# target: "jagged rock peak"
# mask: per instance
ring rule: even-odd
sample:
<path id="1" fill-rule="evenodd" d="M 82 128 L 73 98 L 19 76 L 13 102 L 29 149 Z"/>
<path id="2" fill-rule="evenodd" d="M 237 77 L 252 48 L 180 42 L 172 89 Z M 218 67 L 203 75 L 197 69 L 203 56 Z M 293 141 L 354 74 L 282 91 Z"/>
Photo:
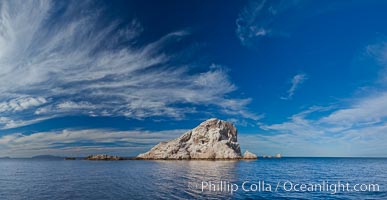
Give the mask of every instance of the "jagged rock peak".
<path id="1" fill-rule="evenodd" d="M 162 142 L 155 146 L 148 152 L 138 155 L 137 158 L 144 159 L 238 159 L 242 158 L 241 153 L 240 146 L 237 141 L 237 130 L 232 123 L 221 120 L 215 118 L 211 118 L 203 122 L 195 128 L 185 133 L 178 138 L 167 142 Z"/>

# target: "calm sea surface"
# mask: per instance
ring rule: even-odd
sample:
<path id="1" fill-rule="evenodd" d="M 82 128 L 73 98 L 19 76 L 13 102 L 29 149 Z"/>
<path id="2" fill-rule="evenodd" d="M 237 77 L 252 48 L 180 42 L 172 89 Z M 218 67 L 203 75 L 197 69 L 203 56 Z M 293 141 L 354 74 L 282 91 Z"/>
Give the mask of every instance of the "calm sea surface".
<path id="1" fill-rule="evenodd" d="M 254 161 L 138 161 L 134 160 L 124 161 L 86 161 L 42 160 L 22 159 L 0 160 L 0 199 L 40 199 L 94 199 L 196 199 L 200 198 L 211 199 L 352 199 L 387 199 L 387 159 L 371 158 L 284 158 L 280 159 L 262 159 Z M 376 183 L 379 187 L 379 191 L 374 191 Z M 355 188 L 359 190 L 367 190 L 355 192 Z M 305 191 L 293 191 L 303 189 Z M 347 191 L 347 182 L 349 191 Z"/>

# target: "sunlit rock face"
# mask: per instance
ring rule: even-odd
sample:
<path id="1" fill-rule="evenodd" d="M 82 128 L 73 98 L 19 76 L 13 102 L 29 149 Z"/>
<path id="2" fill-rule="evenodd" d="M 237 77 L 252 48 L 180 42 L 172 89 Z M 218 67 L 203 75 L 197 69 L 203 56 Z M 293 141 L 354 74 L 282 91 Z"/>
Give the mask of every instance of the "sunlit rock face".
<path id="1" fill-rule="evenodd" d="M 192 130 L 185 133 L 178 138 L 167 142 L 162 142 L 155 146 L 148 152 L 138 155 L 138 159 L 238 159 L 242 158 L 241 153 L 240 146 L 237 141 L 237 130 L 233 124 L 225 121 L 213 118 L 202 123 Z"/>

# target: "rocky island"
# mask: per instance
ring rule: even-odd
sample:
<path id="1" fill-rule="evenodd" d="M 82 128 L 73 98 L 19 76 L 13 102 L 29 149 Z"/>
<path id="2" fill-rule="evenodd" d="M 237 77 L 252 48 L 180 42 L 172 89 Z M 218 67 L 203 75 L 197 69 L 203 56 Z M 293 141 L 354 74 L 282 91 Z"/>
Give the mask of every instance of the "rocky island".
<path id="1" fill-rule="evenodd" d="M 237 140 L 237 129 L 233 124 L 225 121 L 213 118 L 203 122 L 195 128 L 185 133 L 176 139 L 166 142 L 162 142 L 153 147 L 151 150 L 145 153 L 138 155 L 136 159 L 158 160 L 162 159 L 167 160 L 178 160 L 201 159 L 221 160 L 228 159 L 257 159 L 256 155 L 247 151 L 242 157 L 240 146 Z"/>
<path id="2" fill-rule="evenodd" d="M 244 159 L 257 159 L 257 156 L 254 154 L 248 151 L 246 151 L 243 156 Z"/>
<path id="3" fill-rule="evenodd" d="M 107 160 L 105 161 L 112 160 L 124 160 L 124 158 L 118 156 L 114 156 L 102 154 L 98 155 L 90 155 L 84 159 L 87 160 Z"/>

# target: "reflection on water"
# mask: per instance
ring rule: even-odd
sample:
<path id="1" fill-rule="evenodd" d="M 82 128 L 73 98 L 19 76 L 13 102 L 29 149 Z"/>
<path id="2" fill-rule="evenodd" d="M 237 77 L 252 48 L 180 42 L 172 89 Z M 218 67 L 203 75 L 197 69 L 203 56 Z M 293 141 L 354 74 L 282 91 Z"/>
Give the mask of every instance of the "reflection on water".
<path id="1" fill-rule="evenodd" d="M 284 158 L 282 159 L 265 159 L 254 161 L 124 161 L 69 161 L 17 160 L 0 160 L 0 199 L 29 199 L 110 199 L 195 199 L 199 198 L 212 199 L 222 198 L 227 199 L 277 199 L 281 198 L 314 199 L 386 199 L 387 173 L 387 159 L 369 159 L 365 158 L 359 159 L 337 158 Z M 325 180 L 334 181 L 347 181 L 353 183 L 379 183 L 381 192 L 342 192 L 333 195 L 326 192 L 287 192 L 279 190 L 278 192 L 265 192 L 261 191 L 249 192 L 240 189 L 232 194 L 228 191 L 217 191 L 201 190 L 202 182 L 225 183 L 241 185 L 245 181 L 258 184 L 262 181 L 274 185 L 279 181 L 287 180 L 304 183 L 311 182 L 317 182 Z"/>
<path id="2" fill-rule="evenodd" d="M 149 181 L 156 180 L 152 189 L 156 189 L 160 195 L 159 197 L 164 197 L 168 198 L 170 197 L 181 198 L 183 193 L 183 198 L 194 198 L 203 195 L 201 188 L 202 181 L 207 182 L 211 181 L 214 182 L 218 182 L 222 180 L 236 180 L 235 174 L 236 168 L 238 161 L 211 161 L 199 160 L 197 161 L 146 161 L 151 163 L 155 166 L 150 177 L 146 177 Z M 205 191 L 203 192 L 212 197 L 224 197 L 224 192 L 211 192 Z"/>

